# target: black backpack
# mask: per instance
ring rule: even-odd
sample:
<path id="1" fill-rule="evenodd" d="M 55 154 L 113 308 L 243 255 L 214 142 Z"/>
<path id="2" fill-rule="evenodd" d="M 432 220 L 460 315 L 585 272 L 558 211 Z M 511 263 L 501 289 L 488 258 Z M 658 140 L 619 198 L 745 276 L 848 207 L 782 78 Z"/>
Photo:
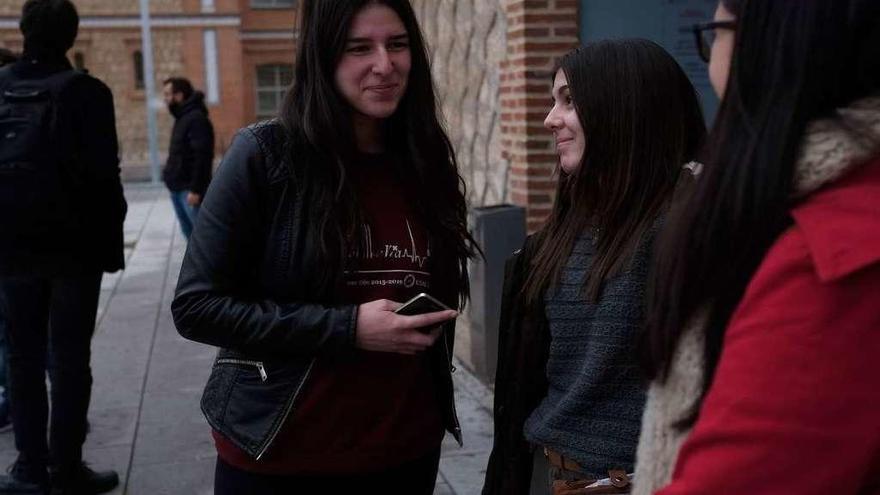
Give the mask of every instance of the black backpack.
<path id="1" fill-rule="evenodd" d="M 59 96 L 64 88 L 84 73 L 73 70 L 65 70 L 41 79 L 24 79 L 16 77 L 10 65 L 0 70 L 0 247 L 27 248 L 49 242 L 65 242 L 58 236 L 74 229 L 74 224 L 78 216 L 74 198 L 76 194 L 76 173 L 71 169 L 76 160 L 72 149 L 69 132 L 61 132 L 59 124 Z"/>

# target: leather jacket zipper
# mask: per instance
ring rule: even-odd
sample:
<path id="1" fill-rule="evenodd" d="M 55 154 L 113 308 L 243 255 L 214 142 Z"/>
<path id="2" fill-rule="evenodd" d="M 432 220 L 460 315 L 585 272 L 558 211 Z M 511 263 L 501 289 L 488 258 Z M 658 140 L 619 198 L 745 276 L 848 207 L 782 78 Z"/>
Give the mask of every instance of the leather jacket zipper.
<path id="1" fill-rule="evenodd" d="M 260 375 L 262 381 L 265 382 L 268 380 L 268 375 L 265 368 L 264 363 L 260 361 L 246 360 L 237 359 L 229 358 L 221 358 L 217 360 L 217 364 L 228 364 L 245 365 L 252 366 L 256 367 Z"/>
<path id="2" fill-rule="evenodd" d="M 458 370 L 457 369 L 452 363 L 452 356 L 449 349 L 448 345 L 448 341 L 445 337 L 445 334 L 443 337 L 444 341 L 444 345 L 446 353 L 448 364 L 449 362 L 449 369 L 450 373 L 454 373 Z"/>
<path id="3" fill-rule="evenodd" d="M 312 359 L 301 381 L 285 406 L 282 416 L 267 439 L 261 447 L 255 459 L 259 461 L 274 441 L 287 419 L 299 394 L 309 377 L 316 359 Z"/>
<path id="4" fill-rule="evenodd" d="M 454 435 L 461 448 L 463 446 L 463 442 L 460 422 L 457 414 L 457 410 L 455 398 L 454 389 L 451 398 L 451 403 L 455 430 L 456 434 Z M 446 354 L 447 362 L 450 373 L 450 381 L 451 379 L 451 374 L 455 372 L 456 368 L 452 363 L 452 356 L 450 352 L 445 334 L 442 336 L 444 343 L 444 347 Z"/>

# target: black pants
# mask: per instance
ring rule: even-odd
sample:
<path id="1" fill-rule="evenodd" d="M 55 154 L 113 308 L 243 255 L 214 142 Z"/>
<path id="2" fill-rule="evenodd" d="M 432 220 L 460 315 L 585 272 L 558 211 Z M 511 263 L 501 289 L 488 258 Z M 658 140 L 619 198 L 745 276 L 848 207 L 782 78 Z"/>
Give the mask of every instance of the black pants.
<path id="1" fill-rule="evenodd" d="M 257 474 L 241 470 L 226 463 L 218 457 L 215 472 L 214 495 L 347 495 L 357 493 L 380 493 L 384 495 L 432 495 L 439 467 L 440 449 L 428 455 L 397 467 L 371 474 L 348 476 L 287 476 Z"/>
<path id="2" fill-rule="evenodd" d="M 0 312 L 4 315 L 7 327 L 10 400 L 16 447 L 23 461 L 37 465 L 44 464 L 63 465 L 80 461 L 87 428 L 87 417 L 92 381 L 90 365 L 90 344 L 94 330 L 102 273 L 98 271 L 90 274 L 50 278 L 30 277 L 0 278 Z M 51 423 L 45 378 L 47 370 L 51 383 Z M 50 429 L 47 444 L 47 425 L 50 421 Z"/>

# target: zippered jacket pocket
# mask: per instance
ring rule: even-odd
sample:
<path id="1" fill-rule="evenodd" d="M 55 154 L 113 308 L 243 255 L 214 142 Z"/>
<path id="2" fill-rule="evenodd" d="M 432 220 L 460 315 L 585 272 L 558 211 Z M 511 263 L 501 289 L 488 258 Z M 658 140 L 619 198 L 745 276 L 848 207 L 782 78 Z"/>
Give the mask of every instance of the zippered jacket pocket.
<path id="1" fill-rule="evenodd" d="M 258 371 L 263 382 L 268 381 L 268 374 L 264 364 L 262 361 L 246 360 L 231 358 L 218 358 L 215 365 L 232 365 L 253 366 Z"/>
<path id="2" fill-rule="evenodd" d="M 216 359 L 202 398 L 201 407 L 210 426 L 232 442 L 252 458 L 256 458 L 266 450 L 295 405 L 297 393 L 302 387 L 308 376 L 312 361 L 298 361 L 294 359 L 270 360 L 241 355 L 223 350 L 221 356 Z"/>

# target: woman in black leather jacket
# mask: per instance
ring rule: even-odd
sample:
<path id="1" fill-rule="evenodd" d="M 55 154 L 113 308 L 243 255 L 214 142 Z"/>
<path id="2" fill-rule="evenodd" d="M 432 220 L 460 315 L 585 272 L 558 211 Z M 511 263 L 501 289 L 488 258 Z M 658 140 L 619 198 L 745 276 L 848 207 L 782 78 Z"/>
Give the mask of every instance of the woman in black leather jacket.
<path id="1" fill-rule="evenodd" d="M 285 100 L 280 120 L 260 123 L 239 132 L 210 186 L 184 260 L 172 312 L 181 336 L 220 347 L 201 405 L 213 431 L 218 454 L 215 482 L 216 494 L 328 493 L 343 492 L 432 494 L 444 429 L 462 440 L 452 398 L 451 363 L 455 310 L 412 316 L 396 315 L 400 303 L 424 291 L 456 309 L 467 298 L 466 262 L 475 249 L 466 229 L 466 205 L 452 147 L 439 122 L 425 47 L 409 0 L 315 0 L 304 3 L 294 83 Z"/>

